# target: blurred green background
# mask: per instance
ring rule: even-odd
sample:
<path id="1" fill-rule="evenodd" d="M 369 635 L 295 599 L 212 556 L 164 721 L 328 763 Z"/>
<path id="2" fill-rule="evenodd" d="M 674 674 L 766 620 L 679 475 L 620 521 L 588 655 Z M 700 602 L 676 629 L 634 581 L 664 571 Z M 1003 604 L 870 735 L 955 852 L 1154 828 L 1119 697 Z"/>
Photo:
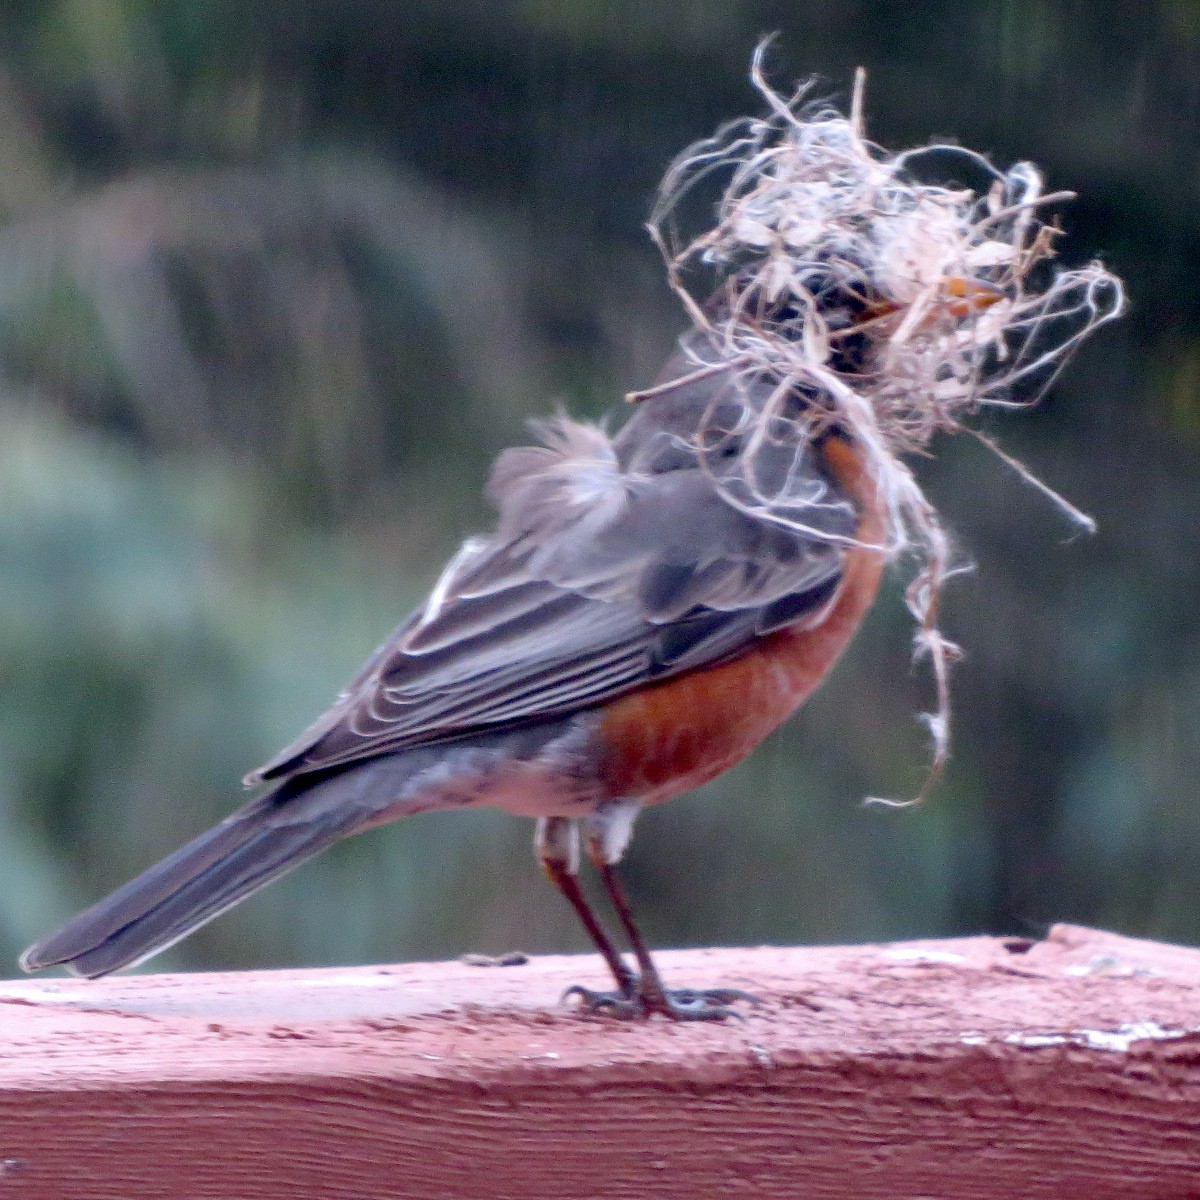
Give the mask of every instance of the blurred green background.
<path id="1" fill-rule="evenodd" d="M 1097 537 L 1074 540 L 1061 515 L 976 446 L 943 442 L 918 470 L 977 571 L 952 585 L 945 626 L 967 649 L 956 676 L 955 763 L 922 809 L 863 808 L 863 795 L 911 795 L 928 761 L 914 713 L 929 702 L 928 681 L 911 666 L 899 573 L 834 678 L 801 715 L 742 767 L 699 793 L 643 816 L 626 873 L 654 944 L 828 941 L 991 931 L 1036 935 L 1063 918 L 1181 941 L 1200 941 L 1200 655 L 1198 641 L 1200 486 L 1200 5 L 1195 0 L 950 2 L 644 0 L 23 0 L 0 14 L 0 972 L 27 942 L 219 818 L 241 799 L 236 781 L 312 719 L 429 586 L 461 537 L 490 523 L 480 490 L 489 459 L 558 401 L 593 416 L 651 377 L 683 325 L 642 227 L 660 172 L 683 145 L 758 104 L 745 78 L 756 39 L 779 29 L 771 70 L 779 84 L 820 73 L 826 94 L 845 96 L 855 64 L 869 68 L 869 132 L 893 147 L 945 134 L 1008 162 L 1028 156 L 1081 198 L 1062 212 L 1069 261 L 1100 255 L 1128 281 L 1131 312 L 1087 346 L 1040 409 L 989 423 L 1009 449 L 1101 522 Z M 417 818 L 344 844 L 189 939 L 154 966 L 313 964 L 586 946 L 572 916 L 531 862 L 529 822 L 483 812 Z"/>

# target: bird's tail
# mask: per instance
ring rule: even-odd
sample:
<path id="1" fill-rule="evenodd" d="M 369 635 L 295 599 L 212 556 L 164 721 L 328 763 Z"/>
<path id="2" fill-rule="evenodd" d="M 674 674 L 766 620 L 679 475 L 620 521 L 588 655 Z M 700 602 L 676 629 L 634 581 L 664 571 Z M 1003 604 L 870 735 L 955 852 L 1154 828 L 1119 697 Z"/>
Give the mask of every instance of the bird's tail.
<path id="1" fill-rule="evenodd" d="M 319 853 L 339 839 L 379 821 L 384 810 L 383 796 L 395 797 L 409 771 L 400 755 L 323 776 L 304 776 L 284 782 L 274 791 L 247 804 L 230 817 L 80 914 L 59 930 L 29 948 L 21 957 L 21 965 L 27 972 L 59 964 L 81 976 L 95 978 L 144 960 L 173 944 L 258 889 Z"/>

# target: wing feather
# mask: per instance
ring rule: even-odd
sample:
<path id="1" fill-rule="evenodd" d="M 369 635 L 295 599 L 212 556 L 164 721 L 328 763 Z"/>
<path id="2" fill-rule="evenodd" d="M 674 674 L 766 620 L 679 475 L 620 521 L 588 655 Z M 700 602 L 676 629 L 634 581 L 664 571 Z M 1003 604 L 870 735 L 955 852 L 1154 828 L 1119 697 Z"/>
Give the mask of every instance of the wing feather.
<path id="1" fill-rule="evenodd" d="M 626 428 L 615 442 L 599 429 L 562 420 L 546 434 L 547 446 L 508 451 L 497 461 L 490 490 L 500 509 L 499 531 L 490 539 L 469 541 L 448 567 L 427 602 L 385 643 L 327 713 L 266 765 L 247 777 L 248 784 L 331 767 L 358 759 L 593 707 L 645 683 L 735 655 L 765 633 L 822 612 L 838 590 L 847 538 L 858 522 L 854 506 L 810 448 L 798 466 L 813 502 L 804 510 L 804 532 L 749 516 L 722 497 L 706 467 L 670 440 L 671 453 L 649 467 L 621 449 L 668 444 L 652 423 L 672 420 L 671 412 L 653 413 L 649 404 L 629 424 L 646 424 L 639 439 Z"/>

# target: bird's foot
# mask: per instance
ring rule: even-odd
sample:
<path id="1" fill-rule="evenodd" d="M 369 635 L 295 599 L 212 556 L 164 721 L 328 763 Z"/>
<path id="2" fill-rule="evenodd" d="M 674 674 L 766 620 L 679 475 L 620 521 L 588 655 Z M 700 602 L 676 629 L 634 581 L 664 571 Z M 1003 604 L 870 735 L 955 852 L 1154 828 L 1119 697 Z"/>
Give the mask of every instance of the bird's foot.
<path id="1" fill-rule="evenodd" d="M 580 1011 L 590 1014 L 602 1014 L 624 1019 L 644 1018 L 656 1013 L 679 1021 L 718 1021 L 730 1018 L 745 1019 L 731 1005 L 742 1000 L 755 1006 L 761 1003 L 758 998 L 742 990 L 729 988 L 701 989 L 679 989 L 645 988 L 639 979 L 629 988 L 618 991 L 596 991 L 575 984 L 564 993 L 563 998 L 578 997 Z"/>

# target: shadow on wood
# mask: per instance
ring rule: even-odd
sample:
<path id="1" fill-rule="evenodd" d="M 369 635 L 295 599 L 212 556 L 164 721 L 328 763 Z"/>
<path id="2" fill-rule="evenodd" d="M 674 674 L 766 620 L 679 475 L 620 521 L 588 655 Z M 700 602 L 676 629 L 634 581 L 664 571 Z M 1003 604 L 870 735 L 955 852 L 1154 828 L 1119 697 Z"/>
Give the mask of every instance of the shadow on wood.
<path id="1" fill-rule="evenodd" d="M 543 958 L 520 966 L 489 968 L 447 963 L 318 971 L 124 977 L 93 982 L 46 980 L 0 983 L 0 1200 L 296 1200 L 620 1197 L 643 1199 L 720 1196 L 977 1200 L 1200 1198 L 1200 952 L 1060 925 L 1043 942 L 980 938 L 844 948 L 685 951 L 660 956 L 669 984 L 744 987 L 764 1000 L 740 1022 L 699 1026 L 584 1018 L 557 1001 L 569 983 L 606 984 L 598 958 Z"/>

